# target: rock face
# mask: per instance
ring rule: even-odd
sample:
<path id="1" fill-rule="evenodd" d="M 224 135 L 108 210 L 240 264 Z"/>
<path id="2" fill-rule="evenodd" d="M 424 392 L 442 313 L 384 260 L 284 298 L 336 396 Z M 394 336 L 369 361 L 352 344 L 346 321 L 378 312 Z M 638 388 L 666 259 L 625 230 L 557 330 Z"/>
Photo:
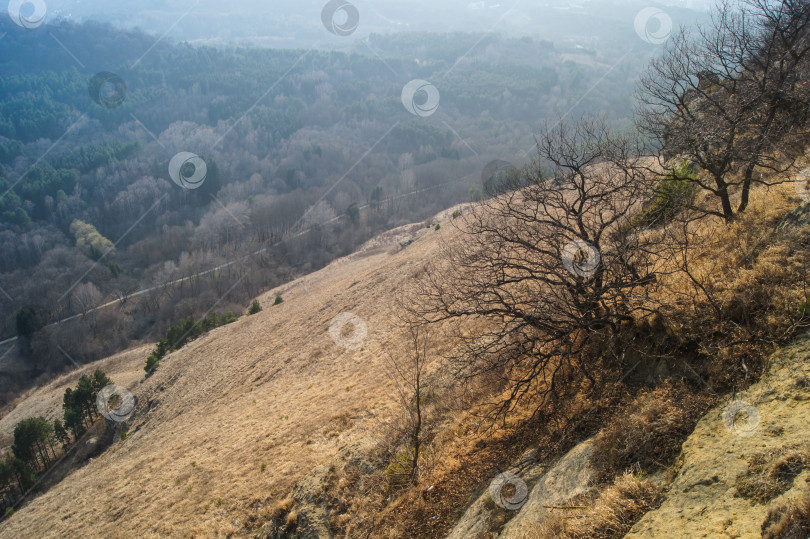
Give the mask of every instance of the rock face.
<path id="1" fill-rule="evenodd" d="M 683 464 L 661 506 L 643 516 L 626 537 L 638 539 L 659 537 L 678 538 L 721 537 L 760 537 L 762 524 L 770 507 L 786 499 L 807 494 L 810 489 L 810 470 L 806 469 L 793 480 L 791 489 L 765 504 L 756 504 L 736 494 L 736 475 L 745 472 L 752 455 L 794 446 L 807 448 L 810 434 L 810 339 L 806 338 L 794 345 L 778 352 L 772 359 L 770 372 L 759 382 L 737 396 L 737 400 L 724 403 L 704 416 L 683 446 Z M 747 419 L 743 418 L 739 426 L 732 422 L 732 413 L 736 410 L 747 412 Z"/>
<path id="2" fill-rule="evenodd" d="M 586 490 L 593 473 L 589 461 L 593 446 L 592 440 L 587 440 L 576 446 L 550 468 L 537 464 L 525 466 L 518 465 L 510 469 L 508 473 L 514 474 L 527 484 L 530 489 L 527 500 L 502 530 L 499 537 L 510 538 L 531 537 L 537 527 L 549 514 L 551 510 L 545 506 L 560 505 Z M 448 536 L 448 539 L 470 539 L 494 536 L 490 530 L 499 511 L 494 505 L 489 488 L 470 506 Z M 530 454 L 520 462 L 532 461 Z"/>
<path id="3" fill-rule="evenodd" d="M 528 499 L 517 515 L 510 520 L 501 532 L 500 537 L 509 538 L 517 538 L 530 537 L 535 533 L 537 526 L 547 518 L 552 510 L 548 506 L 563 505 L 572 498 L 586 491 L 594 471 L 590 466 L 590 458 L 593 448 L 592 440 L 588 440 L 576 446 L 561 459 L 543 476 L 539 480 L 532 489 Z"/>
<path id="4" fill-rule="evenodd" d="M 772 356 L 769 373 L 747 390 L 729 398 L 702 418 L 683 446 L 681 457 L 682 465 L 670 486 L 660 507 L 643 515 L 626 537 L 635 539 L 670 538 L 760 537 L 763 522 L 771 508 L 793 498 L 810 496 L 810 469 L 806 468 L 794 478 L 789 490 L 765 503 L 755 503 L 736 492 L 737 477 L 747 471 L 749 461 L 756 455 L 794 448 L 807 450 L 810 437 L 810 336 L 807 336 Z M 502 526 L 504 511 L 496 507 L 487 489 L 467 510 L 448 537 L 452 539 L 493 537 L 510 538 L 536 537 L 537 528 L 554 510 L 548 506 L 560 506 L 588 489 L 592 474 L 589 462 L 593 447 L 592 441 L 588 440 L 578 445 L 548 469 L 535 465 L 517 466 L 509 470 L 525 481 L 530 489 L 526 503 Z"/>

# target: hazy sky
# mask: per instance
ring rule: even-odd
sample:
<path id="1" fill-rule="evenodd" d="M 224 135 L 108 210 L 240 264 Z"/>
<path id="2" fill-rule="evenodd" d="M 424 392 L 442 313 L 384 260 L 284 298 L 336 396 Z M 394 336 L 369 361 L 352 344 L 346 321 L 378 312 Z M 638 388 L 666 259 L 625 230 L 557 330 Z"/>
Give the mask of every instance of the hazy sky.
<path id="1" fill-rule="evenodd" d="M 250 42 L 274 46 L 308 46 L 313 40 L 336 41 L 343 36 L 324 33 L 324 16 L 331 12 L 336 25 L 351 24 L 354 39 L 373 33 L 429 31 L 495 32 L 510 35 L 524 35 L 555 41 L 605 36 L 617 28 L 632 32 L 634 15 L 652 4 L 633 0 L 606 1 L 602 0 L 373 0 L 307 0 L 247 0 L 236 2 L 217 0 L 23 0 L 12 0 L 11 5 L 25 2 L 20 9 L 24 15 L 44 14 L 46 23 L 60 18 L 78 21 L 93 20 L 110 22 L 119 27 L 140 28 L 175 41 L 183 40 L 214 43 Z M 696 16 L 709 5 L 709 0 L 681 0 L 653 4 L 682 22 Z"/>

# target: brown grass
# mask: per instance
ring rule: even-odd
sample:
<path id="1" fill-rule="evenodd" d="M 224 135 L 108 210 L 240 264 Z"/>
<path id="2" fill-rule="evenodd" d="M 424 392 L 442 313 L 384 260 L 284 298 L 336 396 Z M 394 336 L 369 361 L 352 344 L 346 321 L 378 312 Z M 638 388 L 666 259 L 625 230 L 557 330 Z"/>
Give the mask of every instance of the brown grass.
<path id="1" fill-rule="evenodd" d="M 696 394 L 683 385 L 667 384 L 661 387 L 641 392 L 625 409 L 618 412 L 596 437 L 592 464 L 599 480 L 607 480 L 627 470 L 637 468 L 647 472 L 651 472 L 670 466 L 680 452 L 682 444 L 691 432 L 699 419 L 714 400 L 705 394 Z"/>
<path id="2" fill-rule="evenodd" d="M 795 448 L 784 447 L 777 450 L 755 454 L 749 459 L 748 466 L 745 472 L 739 474 L 736 479 L 737 495 L 749 499 L 754 503 L 765 503 L 785 492 L 791 488 L 794 478 L 810 465 L 810 452 Z"/>
<path id="3" fill-rule="evenodd" d="M 804 497 L 784 502 L 771 510 L 762 525 L 762 539 L 807 539 L 810 535 L 810 493 L 805 493 Z"/>
<path id="4" fill-rule="evenodd" d="M 614 482 L 597 494 L 589 494 L 573 499 L 569 502 L 571 509 L 556 510 L 555 514 L 541 525 L 537 531 L 536 539 L 610 539 L 624 536 L 641 516 L 657 505 L 661 498 L 660 487 L 649 480 L 628 472 L 616 478 Z"/>
<path id="5" fill-rule="evenodd" d="M 284 303 L 215 330 L 166 357 L 155 374 L 141 382 L 148 345 L 123 354 L 126 365 L 122 372 L 140 372 L 136 380 L 108 371 L 114 381 L 131 389 L 138 403 L 125 440 L 116 443 L 96 460 L 72 472 L 66 479 L 22 508 L 14 518 L 0 524 L 0 537 L 63 536 L 253 536 L 267 520 L 275 500 L 286 498 L 297 481 L 314 467 L 327 462 L 347 443 L 375 436 L 398 412 L 394 389 L 381 359 L 387 351 L 394 355 L 405 353 L 407 341 L 392 308 L 398 288 L 408 281 L 428 257 L 435 257 L 441 240 L 454 232 L 448 225 L 439 233 L 421 233 L 415 243 L 402 251 L 388 254 L 403 238 L 394 230 L 355 254 L 336 261 L 326 268 L 258 297 L 261 303 L 270 305 L 276 294 L 284 295 Z M 60 414 L 62 392 L 71 382 L 64 381 L 35 390 L 3 422 L 5 427 L 26 416 Z M 331 340 L 328 329 L 333 318 L 346 310 L 364 319 L 369 330 L 363 347 L 357 350 L 344 349 Z M 441 335 L 433 359 L 443 352 Z"/>
<path id="6" fill-rule="evenodd" d="M 682 272 L 662 276 L 660 297 L 669 338 L 680 341 L 682 358 L 689 359 L 708 385 L 718 392 L 743 387 L 756 381 L 765 368 L 764 358 L 778 346 L 788 343 L 809 321 L 800 313 L 810 286 L 810 226 L 782 226 L 786 215 L 801 202 L 795 194 L 792 183 L 755 191 L 748 209 L 729 225 L 719 219 L 710 218 L 691 225 L 692 243 L 689 254 L 691 272 L 700 282 L 704 289 L 699 288 Z"/>
<path id="7" fill-rule="evenodd" d="M 280 293 L 284 303 L 216 330 L 167 357 L 154 375 L 139 383 L 148 346 L 121 355 L 125 364 L 111 379 L 132 389 L 139 402 L 126 438 L 0 525 L 0 537 L 45 536 L 253 536 L 269 519 L 286 528 L 298 522 L 300 507 L 285 499 L 300 478 L 354 441 L 386 437 L 400 413 L 382 357 L 406 353 L 407 340 L 393 309 L 398 292 L 441 252 L 441 241 L 455 242 L 457 231 L 443 223 L 440 233 L 413 226 L 377 237 L 358 253 L 336 261 L 325 269 L 264 294 L 258 300 L 267 305 Z M 604 480 L 633 466 L 648 470 L 669 466 L 709 400 L 675 384 L 643 392 L 632 401 L 632 391 L 621 385 L 602 403 L 585 399 L 577 385 L 562 400 L 566 405 L 528 421 L 533 403 L 527 403 L 498 431 L 482 433 L 481 418 L 463 409 L 486 393 L 486 388 L 464 401 L 461 393 L 448 392 L 438 398 L 458 398 L 458 405 L 431 416 L 429 458 L 418 485 L 389 500 L 384 496 L 384 471 L 392 455 L 381 441 L 379 453 L 369 456 L 373 471 L 348 464 L 330 476 L 326 494 L 333 531 L 349 537 L 365 533 L 428 537 L 443 535 L 482 485 L 529 447 L 541 446 L 541 458 L 550 460 L 605 425 L 596 454 Z M 695 264 L 727 316 L 718 321 L 707 302 L 686 282 L 673 278 L 662 281 L 662 299 L 672 305 L 660 323 L 651 326 L 650 337 L 664 339 L 680 352 L 689 351 L 694 365 L 716 390 L 744 378 L 743 358 L 754 379 L 766 350 L 796 333 L 796 310 L 804 299 L 805 259 L 810 241 L 807 229 L 776 230 L 775 225 L 796 202 L 774 189 L 731 226 L 706 221 L 701 228 L 714 242 L 695 256 Z M 657 486 L 638 476 L 625 473 L 589 501 L 593 507 L 559 517 L 562 537 L 610 537 L 622 534 L 660 498 Z M 9 431 L 20 418 L 58 413 L 64 388 L 76 382 L 68 377 L 29 394 L 0 424 L 0 433 Z M 328 335 L 331 318 L 346 310 L 361 316 L 369 326 L 366 342 L 360 350 L 340 349 Z M 453 342 L 439 331 L 431 355 L 435 359 L 447 353 Z M 403 251 L 397 246 L 418 229 L 419 239 Z"/>
<path id="8" fill-rule="evenodd" d="M 144 345 L 114 355 L 57 377 L 37 389 L 28 391 L 15 400 L 10 409 L 0 420 L 0 449 L 9 448 L 13 439 L 13 431 L 16 424 L 24 418 L 41 416 L 50 421 L 62 417 L 62 402 L 65 389 L 74 387 L 82 374 L 91 374 L 97 368 L 103 370 L 114 383 L 130 390 L 134 389 L 143 377 L 143 358 L 154 345 Z"/>

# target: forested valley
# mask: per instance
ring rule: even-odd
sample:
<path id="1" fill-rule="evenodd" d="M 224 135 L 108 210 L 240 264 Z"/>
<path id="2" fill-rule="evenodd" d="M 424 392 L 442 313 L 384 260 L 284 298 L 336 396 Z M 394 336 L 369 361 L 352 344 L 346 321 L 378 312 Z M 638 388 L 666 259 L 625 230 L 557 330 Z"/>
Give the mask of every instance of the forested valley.
<path id="1" fill-rule="evenodd" d="M 445 207 L 486 196 L 485 180 L 505 162 L 520 168 L 534 156 L 534 133 L 561 116 L 600 110 L 615 128 L 630 124 L 632 89 L 654 45 L 627 47 L 620 41 L 598 48 L 487 34 L 377 34 L 355 41 L 348 51 L 197 47 L 95 23 L 59 23 L 26 30 L 4 20 L 0 25 L 0 339 L 7 339 L 0 354 L 13 349 L 30 368 L 23 375 L 4 372 L 1 399 L 5 403 L 23 386 L 135 344 L 162 336 L 170 326 L 189 316 L 201 317 L 213 310 L 244 312 L 251 298 L 261 291 L 348 254 L 379 231 L 428 218 Z M 429 82 L 435 95 L 416 87 L 414 107 L 403 106 L 403 89 L 412 81 Z M 173 158 L 179 155 L 181 167 L 171 174 Z M 182 182 L 202 178 L 198 186 Z"/>

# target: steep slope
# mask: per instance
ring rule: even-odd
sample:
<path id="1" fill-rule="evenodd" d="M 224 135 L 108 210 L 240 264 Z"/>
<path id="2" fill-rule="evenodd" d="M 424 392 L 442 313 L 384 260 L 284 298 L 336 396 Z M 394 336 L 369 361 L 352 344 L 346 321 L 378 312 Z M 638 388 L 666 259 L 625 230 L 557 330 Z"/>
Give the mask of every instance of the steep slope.
<path id="1" fill-rule="evenodd" d="M 124 373 L 141 372 L 149 347 L 142 347 L 122 355 L 127 368 L 109 373 L 115 382 L 128 386 L 137 399 L 137 410 L 129 422 L 129 435 L 0 524 L 0 537 L 251 535 L 261 524 L 278 499 L 313 468 L 326 462 L 342 447 L 375 433 L 375 427 L 388 418 L 396 405 L 390 381 L 380 359 L 404 349 L 405 341 L 394 311 L 396 292 L 440 249 L 441 239 L 458 234 L 450 225 L 436 231 L 414 224 L 382 235 L 351 256 L 338 260 L 320 271 L 260 296 L 264 311 L 215 330 L 168 356 L 154 375 L 142 381 Z M 6 433 L 19 418 L 57 408 L 65 380 L 32 393 L 0 424 Z M 341 312 L 360 316 L 368 330 L 364 340 L 349 327 L 332 339 L 329 325 Z M 282 294 L 285 302 L 271 307 L 275 295 Z M 403 249 L 399 243 L 413 239 L 415 243 Z"/>
<path id="2" fill-rule="evenodd" d="M 143 378 L 143 359 L 152 349 L 153 345 L 143 345 L 111 356 L 58 377 L 39 388 L 26 392 L 14 402 L 11 409 L 0 420 L 0 448 L 5 448 L 11 445 L 15 425 L 25 418 L 41 416 L 51 421 L 62 416 L 62 402 L 65 389 L 75 387 L 77 381 L 82 374 L 91 374 L 95 368 L 101 369 L 117 384 L 124 387 L 131 387 Z"/>
<path id="3" fill-rule="evenodd" d="M 741 494 L 737 478 L 746 475 L 749 462 L 759 455 L 776 455 L 781 451 L 810 451 L 810 360 L 810 337 L 805 337 L 795 344 L 773 355 L 770 372 L 759 382 L 738 395 L 737 399 L 747 404 L 748 417 L 741 418 L 740 428 L 735 432 L 728 428 L 730 407 L 728 402 L 707 413 L 683 446 L 682 465 L 660 508 L 646 514 L 632 529 L 626 537 L 635 538 L 669 537 L 676 538 L 719 537 L 760 537 L 762 524 L 770 508 L 782 501 L 800 496 L 810 496 L 810 466 L 791 479 L 787 491 L 761 504 Z"/>
<path id="4" fill-rule="evenodd" d="M 666 491 L 659 507 L 646 513 L 627 534 L 627 538 L 760 538 L 763 523 L 771 510 L 787 502 L 810 497 L 810 382 L 810 336 L 806 336 L 772 355 L 770 372 L 760 381 L 738 395 L 735 400 L 727 399 L 704 416 L 684 444 L 674 477 L 665 472 L 652 479 L 654 484 L 663 486 Z M 520 507 L 508 516 L 509 521 L 502 526 L 503 512 L 494 506 L 490 493 L 487 489 L 471 504 L 447 538 L 500 538 L 551 539 L 555 526 L 542 526 L 554 519 L 595 518 L 594 505 L 594 497 L 576 497 L 595 487 L 591 467 L 593 439 L 582 442 L 549 466 L 536 463 L 529 453 L 507 471 L 517 475 L 528 487 Z M 783 484 L 776 490 L 772 470 L 779 470 Z M 748 412 L 738 414 L 734 423 L 729 411 Z M 804 455 L 804 464 L 798 464 L 797 455 Z M 610 513 L 613 509 L 603 507 L 602 511 Z"/>

